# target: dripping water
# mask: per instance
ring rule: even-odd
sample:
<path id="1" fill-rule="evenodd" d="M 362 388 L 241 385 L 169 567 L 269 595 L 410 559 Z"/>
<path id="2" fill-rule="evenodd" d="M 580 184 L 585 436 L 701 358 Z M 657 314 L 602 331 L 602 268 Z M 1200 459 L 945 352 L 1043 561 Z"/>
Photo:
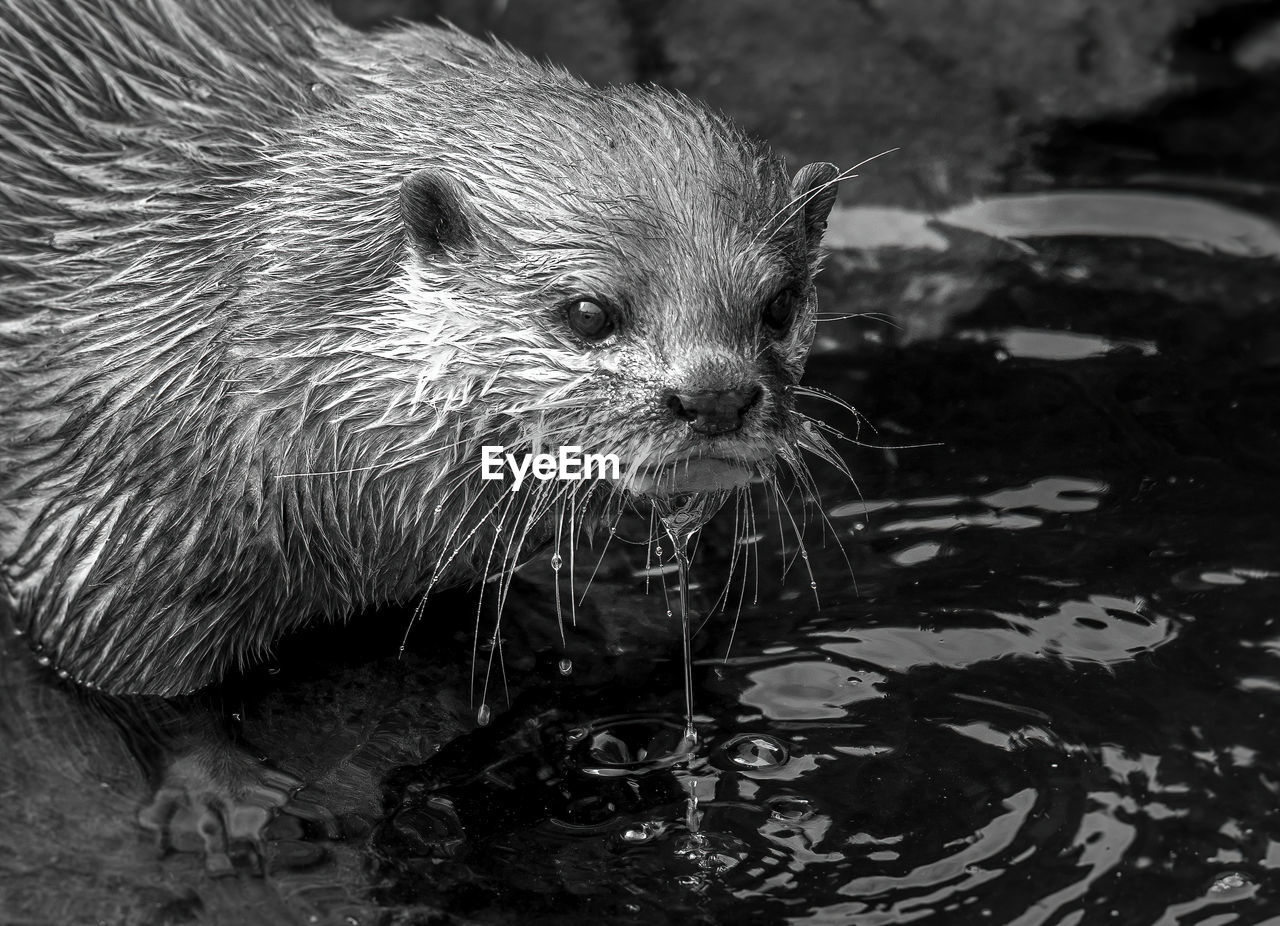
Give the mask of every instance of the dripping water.
<path id="1" fill-rule="evenodd" d="M 685 736 L 686 746 L 691 749 L 697 742 L 697 733 L 693 717 L 693 700 L 691 622 L 689 604 L 689 556 L 693 539 L 699 531 L 725 503 L 729 493 L 721 491 L 709 493 L 693 493 L 654 498 L 654 509 L 665 533 L 671 539 L 678 568 L 679 596 L 683 649 L 685 705 L 686 713 Z"/>
<path id="2" fill-rule="evenodd" d="M 688 494 L 655 498 L 654 509 L 664 531 L 671 541 L 678 569 L 679 599 L 682 638 L 685 717 L 684 733 L 678 752 L 691 757 L 698 743 L 693 706 L 692 626 L 690 613 L 689 562 L 693 539 L 699 531 L 725 503 L 729 493 L 723 492 Z M 686 807 L 686 825 L 689 835 L 688 851 L 696 855 L 704 850 L 704 838 L 700 833 L 702 814 L 699 804 L 699 784 L 701 777 L 686 767 L 676 774 L 688 797 Z"/>

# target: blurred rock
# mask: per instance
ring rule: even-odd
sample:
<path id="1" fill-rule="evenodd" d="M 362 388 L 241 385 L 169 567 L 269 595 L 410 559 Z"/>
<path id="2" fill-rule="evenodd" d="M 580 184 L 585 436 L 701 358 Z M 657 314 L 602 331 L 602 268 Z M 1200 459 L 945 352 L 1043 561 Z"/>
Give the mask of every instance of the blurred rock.
<path id="1" fill-rule="evenodd" d="M 386 11 L 428 20 L 440 15 L 475 33 L 488 33 L 600 84 L 640 79 L 661 83 L 703 100 L 777 146 L 791 161 L 830 160 L 846 167 L 892 148 L 899 149 L 869 164 L 841 192 L 846 202 L 936 209 L 1006 185 L 1018 145 L 1042 125 L 1058 119 L 1084 119 L 1137 110 L 1186 86 L 1192 77 L 1172 67 L 1172 39 L 1197 20 L 1230 5 L 1222 0 L 1070 0 L 1050 5 L 1014 0 L 963 0 L 942 6 L 929 0 L 813 0 L 798 8 L 766 0 L 661 2 L 568 0 L 383 0 L 373 5 L 340 0 L 334 5 L 344 15 L 366 25 Z"/>

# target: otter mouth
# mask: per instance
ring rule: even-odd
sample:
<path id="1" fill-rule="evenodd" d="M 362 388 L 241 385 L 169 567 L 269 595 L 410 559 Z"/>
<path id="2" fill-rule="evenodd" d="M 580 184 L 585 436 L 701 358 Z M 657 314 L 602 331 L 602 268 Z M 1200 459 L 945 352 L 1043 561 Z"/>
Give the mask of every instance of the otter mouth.
<path id="1" fill-rule="evenodd" d="M 680 493 L 725 491 L 748 485 L 759 473 L 761 461 L 751 462 L 740 458 L 732 459 L 716 457 L 699 457 L 669 462 L 661 467 L 637 476 L 630 487 L 637 495 L 652 496 L 663 496 Z"/>

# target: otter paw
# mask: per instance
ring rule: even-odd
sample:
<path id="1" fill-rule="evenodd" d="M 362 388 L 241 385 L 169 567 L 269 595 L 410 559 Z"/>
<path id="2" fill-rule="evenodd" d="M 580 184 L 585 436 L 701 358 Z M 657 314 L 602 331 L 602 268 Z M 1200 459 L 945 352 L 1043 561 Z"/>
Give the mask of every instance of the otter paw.
<path id="1" fill-rule="evenodd" d="M 155 835 L 159 850 L 202 853 L 207 871 L 214 876 L 232 874 L 240 867 L 261 875 L 265 857 L 264 833 L 268 824 L 280 811 L 298 810 L 297 816 L 325 823 L 327 814 L 317 805 L 300 803 L 292 809 L 291 796 L 305 784 L 289 774 L 265 768 L 246 756 L 200 751 L 179 755 L 168 764 L 162 781 L 152 800 L 138 811 L 138 824 Z"/>

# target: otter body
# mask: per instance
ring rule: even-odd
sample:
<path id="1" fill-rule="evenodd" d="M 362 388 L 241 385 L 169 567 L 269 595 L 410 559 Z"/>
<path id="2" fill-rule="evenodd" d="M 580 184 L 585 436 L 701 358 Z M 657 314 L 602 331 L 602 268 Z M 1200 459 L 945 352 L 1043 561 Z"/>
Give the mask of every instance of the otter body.
<path id="1" fill-rule="evenodd" d="M 109 693 L 185 694 L 262 657 L 279 634 L 306 621 L 343 618 L 373 604 L 414 601 L 431 587 L 476 579 L 512 561 L 558 518 L 576 525 L 633 495 L 734 486 L 798 463 L 799 448 L 824 451 L 791 400 L 814 330 L 812 275 L 836 177 L 831 165 L 810 165 L 790 180 L 777 156 L 687 99 L 638 87 L 600 89 L 460 33 L 419 26 L 373 36 L 349 30 L 319 8 L 273 0 L 0 0 L 0 604 L 61 674 Z M 621 457 L 622 476 L 614 481 L 509 485 L 479 479 L 482 445 L 534 450 L 569 444 Z"/>

